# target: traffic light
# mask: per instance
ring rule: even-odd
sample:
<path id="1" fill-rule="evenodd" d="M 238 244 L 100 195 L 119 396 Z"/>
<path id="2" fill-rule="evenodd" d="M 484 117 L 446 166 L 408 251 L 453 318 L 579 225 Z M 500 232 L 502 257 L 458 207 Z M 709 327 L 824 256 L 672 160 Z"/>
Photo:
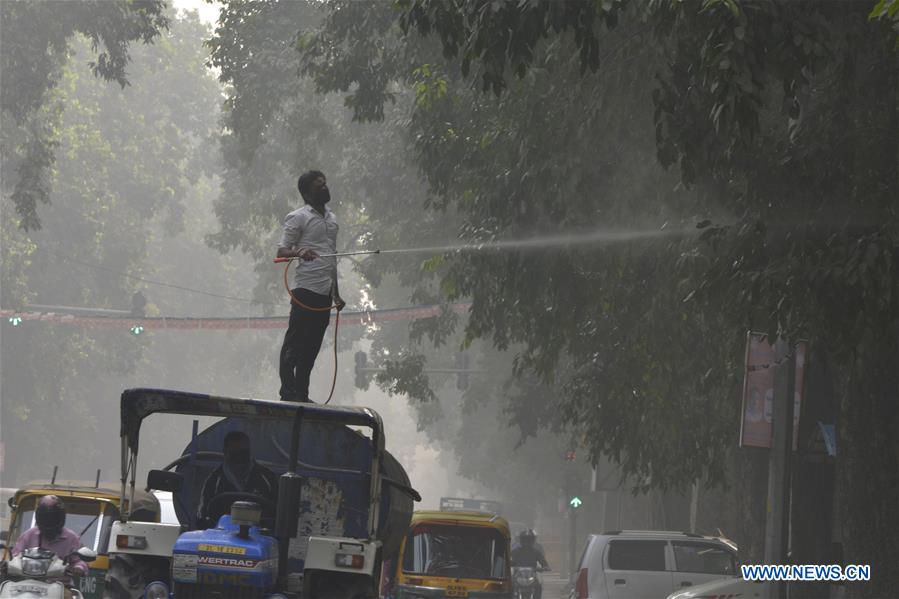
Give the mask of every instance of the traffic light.
<path id="1" fill-rule="evenodd" d="M 138 324 L 131 327 L 130 330 L 131 333 L 136 336 L 141 335 L 144 331 L 145 330 L 143 326 Z"/>
<path id="2" fill-rule="evenodd" d="M 366 370 L 367 364 L 367 354 L 363 351 L 359 351 L 355 353 L 355 386 L 360 389 L 365 390 L 369 389 L 369 382 Z"/>
<path id="3" fill-rule="evenodd" d="M 469 386 L 469 359 L 468 354 L 461 352 L 456 354 L 457 384 L 457 388 L 461 391 L 466 391 Z"/>
<path id="4" fill-rule="evenodd" d="M 578 509 L 583 503 L 579 496 L 575 495 L 570 498 L 569 503 L 572 509 Z"/>
<path id="5" fill-rule="evenodd" d="M 564 454 L 564 459 L 565 461 L 574 462 L 576 459 L 576 451 L 574 450 L 567 450 Z"/>
<path id="6" fill-rule="evenodd" d="M 132 299 L 131 316 L 134 318 L 144 318 L 147 301 L 144 295 L 139 290 L 133 294 Z"/>
<path id="7" fill-rule="evenodd" d="M 14 315 L 14 316 L 9 316 L 8 321 L 12 326 L 16 327 L 20 326 L 22 322 L 22 318 L 19 316 Z"/>

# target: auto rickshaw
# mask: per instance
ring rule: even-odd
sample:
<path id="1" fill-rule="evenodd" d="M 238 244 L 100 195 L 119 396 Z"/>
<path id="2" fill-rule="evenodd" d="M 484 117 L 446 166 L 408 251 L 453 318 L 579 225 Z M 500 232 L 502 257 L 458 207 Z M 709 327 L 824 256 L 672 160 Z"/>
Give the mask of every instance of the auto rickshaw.
<path id="1" fill-rule="evenodd" d="M 472 599 L 507 599 L 512 597 L 512 585 L 510 561 L 511 549 L 509 526 L 505 519 L 489 513 L 460 511 L 416 511 L 395 563 L 385 562 L 385 584 L 382 588 L 382 596 L 392 599 L 462 597 Z"/>
<path id="2" fill-rule="evenodd" d="M 41 498 L 47 495 L 57 495 L 66 506 L 66 527 L 80 535 L 82 545 L 96 552 L 98 557 L 90 565 L 89 574 L 78 579 L 75 584 L 86 599 L 100 599 L 103 595 L 105 575 L 109 567 L 108 549 L 110 532 L 113 521 L 119 517 L 120 499 L 120 487 L 114 484 L 82 481 L 45 481 L 31 482 L 18 489 L 8 502 L 10 508 L 9 529 L 3 531 L 7 547 L 3 552 L 2 559 L 7 560 L 11 558 L 10 553 L 19 535 L 35 525 L 35 509 Z M 135 489 L 134 500 L 135 509 L 143 520 L 150 522 L 160 522 L 160 501 L 154 494 Z"/>

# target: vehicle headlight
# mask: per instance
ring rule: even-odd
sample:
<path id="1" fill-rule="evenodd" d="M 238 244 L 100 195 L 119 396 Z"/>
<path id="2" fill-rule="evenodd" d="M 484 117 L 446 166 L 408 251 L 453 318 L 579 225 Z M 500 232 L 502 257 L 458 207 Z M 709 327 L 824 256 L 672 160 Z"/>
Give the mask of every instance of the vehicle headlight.
<path id="1" fill-rule="evenodd" d="M 273 594 L 267 595 L 266 594 L 265 599 L 288 599 L 287 596 L 280 593 L 275 593 Z"/>
<path id="2" fill-rule="evenodd" d="M 168 587 L 164 582 L 158 581 L 154 581 L 145 586 L 144 599 L 169 599 L 169 591 Z"/>
<path id="3" fill-rule="evenodd" d="M 22 567 L 23 574 L 30 576 L 43 576 L 47 573 L 50 564 L 49 560 L 42 560 L 24 559 Z"/>

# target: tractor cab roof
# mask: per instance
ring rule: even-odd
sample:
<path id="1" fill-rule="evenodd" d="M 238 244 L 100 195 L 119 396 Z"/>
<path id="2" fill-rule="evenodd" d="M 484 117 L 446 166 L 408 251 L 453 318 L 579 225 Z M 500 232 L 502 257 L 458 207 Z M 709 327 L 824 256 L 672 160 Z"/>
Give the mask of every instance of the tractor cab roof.
<path id="1" fill-rule="evenodd" d="M 197 393 L 161 389 L 137 388 L 125 390 L 121 396 L 121 436 L 126 439 L 130 450 L 136 453 L 139 445 L 139 432 L 142 420 L 153 413 L 161 413 L 216 417 L 239 417 L 250 420 L 265 419 L 280 421 L 293 421 L 299 413 L 304 421 L 309 421 L 368 427 L 376 430 L 381 434 L 381 419 L 377 413 L 367 408 L 355 407 L 334 407 L 315 404 L 240 398 L 230 398 Z"/>

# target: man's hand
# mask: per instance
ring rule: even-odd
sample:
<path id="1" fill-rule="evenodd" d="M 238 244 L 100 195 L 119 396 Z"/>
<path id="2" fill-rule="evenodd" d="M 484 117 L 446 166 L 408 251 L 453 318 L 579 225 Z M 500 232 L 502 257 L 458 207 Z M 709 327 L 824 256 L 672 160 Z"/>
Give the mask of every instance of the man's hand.
<path id="1" fill-rule="evenodd" d="M 346 302 L 339 296 L 335 296 L 334 301 L 336 308 L 338 312 L 342 311 L 345 307 L 346 306 Z"/>
<path id="2" fill-rule="evenodd" d="M 309 248 L 304 248 L 297 251 L 296 257 L 305 261 L 311 261 L 316 259 L 320 257 L 318 253 L 314 250 Z"/>
<path id="3" fill-rule="evenodd" d="M 89 568 L 86 563 L 79 561 L 80 562 L 70 563 L 66 569 L 67 576 L 82 577 L 87 575 L 89 571 Z"/>

